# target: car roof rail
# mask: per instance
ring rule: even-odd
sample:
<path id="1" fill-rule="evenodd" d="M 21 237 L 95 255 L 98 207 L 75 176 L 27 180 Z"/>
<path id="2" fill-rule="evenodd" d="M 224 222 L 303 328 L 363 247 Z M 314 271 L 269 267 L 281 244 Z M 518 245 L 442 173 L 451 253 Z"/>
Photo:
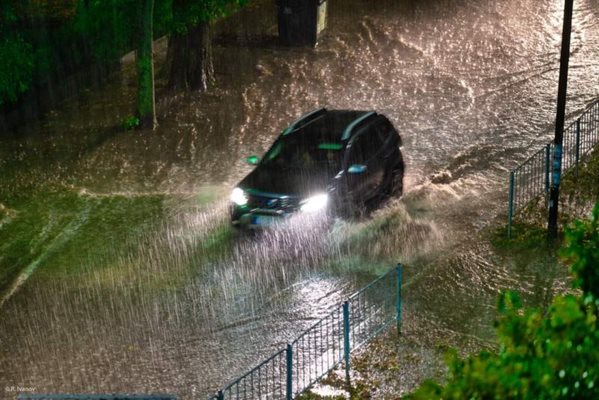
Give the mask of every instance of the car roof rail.
<path id="1" fill-rule="evenodd" d="M 291 123 L 283 132 L 282 135 L 287 135 L 293 131 L 300 128 L 310 122 L 319 117 L 323 115 L 327 112 L 326 108 L 322 107 L 324 108 L 317 109 L 303 115 L 299 118 Z"/>
<path id="2" fill-rule="evenodd" d="M 352 133 L 352 132 L 356 126 L 368 119 L 376 115 L 376 112 L 372 111 L 368 112 L 366 112 L 366 113 L 357 118 L 348 125 L 343 132 L 341 139 L 342 140 L 346 140 L 350 138 Z"/>

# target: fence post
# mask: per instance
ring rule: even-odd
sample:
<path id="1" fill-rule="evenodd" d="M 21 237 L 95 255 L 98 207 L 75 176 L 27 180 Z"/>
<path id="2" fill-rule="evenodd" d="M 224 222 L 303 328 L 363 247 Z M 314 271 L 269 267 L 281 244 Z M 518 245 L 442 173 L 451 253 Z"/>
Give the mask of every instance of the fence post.
<path id="1" fill-rule="evenodd" d="M 514 200 L 514 171 L 511 171 L 510 174 L 509 196 L 508 213 L 508 239 L 512 238 L 511 237 L 512 225 L 513 212 L 514 210 L 513 204 Z"/>
<path id="2" fill-rule="evenodd" d="M 217 395 L 217 399 L 220 400 L 224 400 L 224 392 L 221 390 L 219 390 Z"/>
<path id="3" fill-rule="evenodd" d="M 396 303 L 396 323 L 398 335 L 401 334 L 402 312 L 401 308 L 402 308 L 401 290 L 402 282 L 402 277 L 403 267 L 401 263 L 398 263 L 396 268 L 397 274 L 397 280 Z"/>
<path id="4" fill-rule="evenodd" d="M 546 145 L 545 152 L 545 189 L 546 193 L 548 193 L 550 188 L 550 165 L 551 149 L 551 145 L 550 143 Z"/>
<path id="5" fill-rule="evenodd" d="M 549 201 L 550 179 L 550 167 L 551 147 L 551 143 L 546 144 L 545 153 L 545 202 L 547 209 L 549 206 Z"/>
<path id="6" fill-rule="evenodd" d="M 580 156 L 580 135 L 581 131 L 580 126 L 580 118 L 576 120 L 576 148 L 575 146 L 576 151 L 575 155 L 576 159 L 576 177 L 578 177 L 579 164 Z"/>
<path id="7" fill-rule="evenodd" d="M 287 372 L 286 393 L 286 400 L 292 400 L 293 396 L 293 362 L 292 364 L 293 358 L 293 348 L 291 344 L 287 344 L 286 355 Z"/>
<path id="8" fill-rule="evenodd" d="M 349 392 L 351 388 L 350 371 L 350 332 L 349 309 L 349 302 L 345 301 L 343 304 L 343 320 L 344 342 L 344 358 L 345 362 L 346 378 L 347 389 Z"/>

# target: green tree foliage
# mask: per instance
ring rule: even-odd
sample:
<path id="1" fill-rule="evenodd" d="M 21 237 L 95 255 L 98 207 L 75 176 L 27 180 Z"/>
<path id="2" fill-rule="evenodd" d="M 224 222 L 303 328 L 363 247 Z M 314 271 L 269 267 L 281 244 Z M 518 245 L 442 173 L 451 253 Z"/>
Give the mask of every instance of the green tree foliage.
<path id="1" fill-rule="evenodd" d="M 92 30 L 88 28 L 94 25 L 84 23 L 86 16 L 82 5 L 87 2 L 81 0 L 1 0 L 0 5 L 0 104 L 17 101 L 19 95 L 27 90 L 34 84 L 43 84 L 51 80 L 58 81 L 65 76 L 94 61 L 95 46 L 87 42 L 87 36 L 93 37 Z M 113 48 L 112 39 L 107 48 Z M 104 31 L 109 31 L 108 27 L 104 25 Z M 95 22 L 103 19 L 98 17 Z M 91 5 L 97 4 L 91 1 Z"/>
<path id="2" fill-rule="evenodd" d="M 135 48 L 135 33 L 137 29 L 138 1 L 134 0 L 78 0 L 76 15 L 73 22 L 74 33 L 85 40 L 87 46 L 91 48 L 97 60 L 108 61 L 116 61 L 125 54 Z"/>
<path id="3" fill-rule="evenodd" d="M 247 4 L 249 0 L 161 0 L 166 3 L 165 6 L 171 5 L 172 13 L 172 18 L 169 31 L 181 34 L 186 33 L 188 29 L 194 27 L 203 22 L 210 22 L 226 16 L 237 10 L 241 7 Z"/>
<path id="4" fill-rule="evenodd" d="M 34 56 L 32 46 L 23 39 L 22 35 L 18 30 L 18 22 L 16 4 L 11 1 L 4 1 L 0 3 L 0 105 L 9 102 L 14 102 L 22 92 L 26 91 L 31 82 L 33 74 L 33 62 Z"/>
<path id="5" fill-rule="evenodd" d="M 566 231 L 566 236 L 567 246 L 562 250 L 562 255 L 571 261 L 572 265 L 572 271 L 576 277 L 575 286 L 579 287 L 586 293 L 592 294 L 595 298 L 599 298 L 599 205 L 596 205 L 593 214 L 593 219 L 586 221 L 574 221 L 572 228 Z"/>
<path id="6" fill-rule="evenodd" d="M 19 95 L 27 90 L 32 80 L 33 72 L 33 53 L 31 45 L 17 35 L 12 36 L 0 38 L 0 78 L 0 105 L 7 102 L 12 102 L 16 101 Z"/>
<path id="7" fill-rule="evenodd" d="M 142 0 L 1 0 L 0 5 L 0 105 L 14 101 L 34 84 L 43 84 L 49 81 L 60 82 L 63 77 L 96 63 L 107 64 L 115 63 L 127 52 L 140 49 L 141 35 L 147 40 L 148 36 L 139 34 L 145 24 L 138 19 L 146 3 Z M 211 22 L 229 14 L 246 4 L 249 0 L 154 0 L 150 35 L 153 39 L 165 35 L 185 36 L 190 33 L 207 32 L 207 28 L 195 29 L 201 25 L 208 26 Z M 203 77 L 211 71 L 211 55 L 208 36 L 198 39 L 196 34 L 192 40 L 182 40 L 178 42 L 186 47 L 175 73 L 182 73 L 184 82 L 196 76 Z"/>
<path id="8" fill-rule="evenodd" d="M 579 221 L 566 231 L 566 244 L 561 253 L 573 262 L 572 271 L 575 277 L 574 285 L 582 294 L 557 296 L 547 310 L 524 309 L 516 293 L 508 292 L 500 296 L 498 308 L 500 315 L 497 325 L 499 348 L 498 354 L 485 351 L 462 360 L 455 352 L 448 354 L 449 375 L 447 383 L 443 385 L 429 380 L 408 398 L 415 399 L 567 399 L 599 399 L 599 331 L 597 321 L 599 314 L 599 203 L 590 221 Z"/>

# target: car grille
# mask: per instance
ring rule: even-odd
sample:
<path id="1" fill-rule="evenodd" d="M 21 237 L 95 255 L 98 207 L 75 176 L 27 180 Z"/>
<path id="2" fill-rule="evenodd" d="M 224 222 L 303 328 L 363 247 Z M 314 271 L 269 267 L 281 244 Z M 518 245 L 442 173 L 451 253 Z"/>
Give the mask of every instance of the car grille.
<path id="1" fill-rule="evenodd" d="M 256 208 L 262 210 L 269 210 L 274 211 L 281 210 L 285 212 L 289 212 L 293 211 L 297 207 L 299 203 L 297 198 L 289 197 L 280 197 L 263 195 L 253 194 L 249 194 L 248 199 L 248 205 L 253 208 Z"/>

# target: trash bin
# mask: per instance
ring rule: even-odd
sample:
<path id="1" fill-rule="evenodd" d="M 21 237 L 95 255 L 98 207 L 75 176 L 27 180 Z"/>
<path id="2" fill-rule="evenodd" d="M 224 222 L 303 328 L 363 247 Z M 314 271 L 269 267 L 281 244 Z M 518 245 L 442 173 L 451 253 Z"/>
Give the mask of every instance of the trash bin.
<path id="1" fill-rule="evenodd" d="M 327 0 L 276 0 L 278 19 L 278 26 L 279 38 L 282 44 L 289 46 L 315 46 L 319 37 L 326 27 L 327 13 Z"/>

